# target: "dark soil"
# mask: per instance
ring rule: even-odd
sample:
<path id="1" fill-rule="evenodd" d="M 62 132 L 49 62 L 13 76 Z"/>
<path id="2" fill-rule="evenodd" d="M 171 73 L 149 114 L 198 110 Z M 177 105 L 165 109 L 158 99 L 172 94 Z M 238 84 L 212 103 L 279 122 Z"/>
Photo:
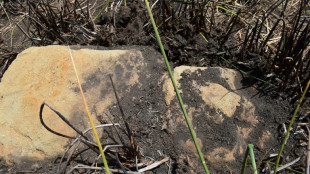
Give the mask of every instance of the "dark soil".
<path id="1" fill-rule="evenodd" d="M 166 22 L 162 22 L 158 9 L 155 9 L 154 14 L 164 47 L 172 67 L 183 65 L 206 67 L 222 67 L 233 68 L 228 64 L 221 60 L 220 56 L 227 58 L 247 73 L 277 85 L 276 77 L 266 78 L 268 71 L 265 66 L 265 62 L 261 55 L 249 52 L 240 56 L 233 46 L 241 42 L 233 37 L 226 39 L 225 35 L 228 29 L 225 24 L 232 18 L 228 15 L 218 18 L 214 22 L 214 29 L 203 28 L 190 22 L 183 16 L 176 16 Z M 161 110 L 157 108 L 164 108 L 163 94 L 157 82 L 143 82 L 151 84 L 152 89 L 143 89 L 138 95 L 130 91 L 126 91 L 126 97 L 122 98 L 121 102 L 137 144 L 143 148 L 143 154 L 161 160 L 164 155 L 168 156 L 173 160 L 170 167 L 171 173 L 204 173 L 197 157 L 177 146 L 181 142 L 191 138 L 185 125 L 177 125 L 176 130 L 180 132 L 174 135 L 162 129 L 162 124 L 166 120 L 159 115 L 165 115 L 168 110 Z M 256 114 L 260 116 L 261 124 L 257 126 L 258 131 L 251 134 L 247 143 L 254 143 L 254 150 L 257 162 L 261 164 L 259 168 L 261 172 L 267 166 L 261 161 L 269 158 L 269 154 L 277 153 L 284 137 L 283 124 L 287 126 L 297 104 L 296 100 L 300 97 L 300 89 L 297 93 L 298 83 L 291 84 L 293 90 L 284 91 L 276 87 L 271 87 L 250 77 L 240 74 L 240 78 L 243 78 L 242 83 L 237 85 L 240 89 L 235 93 L 250 97 L 257 109 Z M 151 47 L 160 52 L 144 3 L 140 1 L 127 2 L 127 7 L 121 6 L 117 12 L 104 12 L 96 22 L 97 28 L 104 28 L 94 40 L 80 40 L 61 42 L 54 40 L 49 40 L 41 45 L 58 44 L 99 45 L 111 49 L 134 45 Z M 198 118 L 200 114 L 210 109 L 204 107 L 197 117 L 193 119 L 193 123 L 196 128 L 196 133 L 206 147 L 201 150 L 205 152 L 216 147 L 224 147 L 231 148 L 231 144 L 238 140 L 230 132 L 236 130 L 236 126 L 247 127 L 251 126 L 237 119 L 231 119 L 220 125 L 211 124 Z M 302 156 L 302 160 L 291 168 L 301 171 L 305 171 L 305 162 L 306 146 L 301 143 L 309 140 L 304 136 L 307 132 L 297 134 L 293 132 L 305 130 L 304 126 L 297 125 L 301 123 L 309 123 L 310 109 L 310 100 L 306 98 L 298 115 L 291 134 L 288 140 L 283 153 L 283 164 Z M 0 58 L 0 78 L 15 57 L 17 52 L 27 48 L 32 44 L 21 31 L 16 30 L 13 41 L 20 44 L 9 54 L 3 54 Z M 243 155 L 239 159 L 224 166 L 206 162 L 212 173 L 219 173 L 225 171 L 225 173 L 233 173 L 240 172 Z M 269 143 L 269 150 L 257 148 L 257 140 L 264 130 L 269 130 L 274 138 Z M 28 171 L 32 169 L 16 169 L 0 163 L 0 173 L 14 173 L 18 171 Z M 196 97 L 184 93 L 182 97 L 188 106 L 197 107 Z M 190 91 L 192 87 L 188 85 L 190 81 L 199 79 L 196 74 L 185 78 L 181 83 L 183 88 Z M 162 165 L 151 172 L 156 173 L 167 173 L 169 165 Z M 56 166 L 47 166 L 40 168 L 37 173 L 50 173 L 54 167 Z M 113 116 L 119 116 L 121 111 L 116 107 L 111 107 L 109 111 Z M 211 78 L 204 81 L 198 81 L 198 83 L 219 81 L 208 74 L 204 75 Z M 9 45 L 9 39 L 0 38 L 0 44 Z M 2 24 L 7 23 L 6 15 L 0 12 Z M 238 22 L 234 29 L 243 28 L 243 22 Z M 199 33 L 203 33 L 208 39 L 207 43 Z M 113 29 L 106 31 L 107 26 Z M 249 165 L 247 173 L 251 173 Z M 170 112 L 180 112 L 178 109 Z M 20 15 L 11 15 L 17 18 Z M 158 101 L 150 104 L 149 101 Z M 9 60 L 6 64 L 4 60 Z M 138 80 L 145 81 L 145 79 Z"/>

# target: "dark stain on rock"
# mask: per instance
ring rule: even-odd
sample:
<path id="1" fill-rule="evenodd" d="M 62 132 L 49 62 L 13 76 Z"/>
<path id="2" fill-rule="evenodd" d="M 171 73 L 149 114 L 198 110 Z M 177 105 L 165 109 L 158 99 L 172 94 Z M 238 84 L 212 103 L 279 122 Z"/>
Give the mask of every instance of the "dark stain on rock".
<path id="1" fill-rule="evenodd" d="M 101 72 L 96 72 L 92 74 L 90 74 L 87 78 L 86 76 L 85 82 L 86 80 L 85 84 L 84 82 L 85 88 L 93 88 L 99 85 L 101 80 L 100 73 Z"/>
<path id="2" fill-rule="evenodd" d="M 121 79 L 122 79 L 124 73 L 124 69 L 122 65 L 118 64 L 115 66 L 114 74 L 116 75 L 116 78 Z"/>
<path id="3" fill-rule="evenodd" d="M 129 78 L 133 75 L 132 74 L 131 72 L 127 72 L 125 76 L 125 79 L 131 79 Z"/>
<path id="4" fill-rule="evenodd" d="M 96 72 L 89 75 L 85 78 L 85 82 L 81 84 L 83 91 L 84 92 L 86 92 L 91 89 L 96 87 L 101 84 L 102 78 L 102 73 L 100 71 L 96 71 Z M 79 93 L 80 91 L 79 87 L 77 86 L 72 90 L 76 93 Z"/>
<path id="5" fill-rule="evenodd" d="M 102 88 L 100 91 L 100 98 L 103 99 L 108 95 L 106 94 L 108 94 L 112 91 L 107 88 Z M 111 88 L 112 88 L 112 87 L 111 86 Z"/>
<path id="6" fill-rule="evenodd" d="M 216 68 L 208 68 L 206 69 L 208 70 L 202 71 L 201 75 L 202 73 L 202 78 L 201 77 L 197 79 L 204 79 L 206 80 L 206 82 L 216 83 L 221 85 L 226 88 L 226 89 L 231 91 L 232 90 L 227 81 L 225 78 L 221 77 L 221 73 L 220 69 Z"/>

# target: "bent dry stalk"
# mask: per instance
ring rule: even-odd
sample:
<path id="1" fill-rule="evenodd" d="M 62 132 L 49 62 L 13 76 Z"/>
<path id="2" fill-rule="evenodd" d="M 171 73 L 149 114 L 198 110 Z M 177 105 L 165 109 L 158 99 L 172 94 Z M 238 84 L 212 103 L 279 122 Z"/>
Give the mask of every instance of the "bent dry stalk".
<path id="1" fill-rule="evenodd" d="M 151 22 L 153 26 L 154 31 L 159 45 L 161 52 L 164 58 L 164 61 L 168 70 L 169 75 L 173 85 L 182 110 L 187 124 L 191 135 L 193 140 L 198 154 L 200 158 L 202 164 L 204 168 L 206 174 L 209 174 L 209 170 L 208 169 L 205 161 L 199 146 L 197 142 L 195 133 L 193 129 L 187 114 L 187 112 L 183 104 L 183 101 L 181 97 L 175 82 L 170 66 L 166 55 L 160 38 L 155 22 L 149 5 L 148 0 L 145 0 L 145 2 Z"/>

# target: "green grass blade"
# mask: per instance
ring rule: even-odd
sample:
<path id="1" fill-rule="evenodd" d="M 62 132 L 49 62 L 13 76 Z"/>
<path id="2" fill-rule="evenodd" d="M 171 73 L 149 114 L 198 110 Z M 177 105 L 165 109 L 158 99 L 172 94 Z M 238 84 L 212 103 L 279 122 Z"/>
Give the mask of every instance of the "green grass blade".
<path id="1" fill-rule="evenodd" d="M 237 14 L 234 12 L 222 6 L 217 5 L 217 7 L 232 14 L 236 16 Z"/>
<path id="2" fill-rule="evenodd" d="M 248 73 L 240 69 L 229 61 L 222 56 L 219 57 L 222 59 L 222 60 L 230 65 L 235 69 L 242 73 L 242 74 L 247 76 L 248 74 Z"/>
<path id="3" fill-rule="evenodd" d="M 149 16 L 150 17 L 157 40 L 162 54 L 164 58 L 164 61 L 168 70 L 170 78 L 174 87 L 179 103 L 181 107 L 187 124 L 191 134 L 193 140 L 198 154 L 199 156 L 205 171 L 205 173 L 209 174 L 209 171 L 207 167 L 206 163 L 204 159 L 201 151 L 196 139 L 196 136 L 193 130 L 189 119 L 181 97 L 175 82 L 170 66 L 166 55 L 160 38 L 155 22 L 149 5 L 148 0 L 145 0 L 145 2 Z"/>
<path id="4" fill-rule="evenodd" d="M 112 0 L 108 0 L 107 2 L 102 8 L 93 20 L 94 23 L 96 20 L 101 14 L 109 4 L 111 1 Z"/>
<path id="5" fill-rule="evenodd" d="M 200 32 L 199 33 L 208 44 L 208 41 L 204 35 Z"/>
<path id="6" fill-rule="evenodd" d="M 253 145 L 252 144 L 248 144 L 248 146 L 246 150 L 244 158 L 242 167 L 241 174 L 245 174 L 246 167 L 248 159 L 249 154 L 251 158 L 251 160 L 253 171 L 254 174 L 257 174 L 257 170 L 256 165 L 254 153 L 253 149 Z"/>
<path id="7" fill-rule="evenodd" d="M 279 166 L 280 157 L 281 157 L 285 144 L 286 140 L 287 141 L 289 134 L 289 133 L 294 122 L 297 114 L 299 110 L 299 109 L 304 97 L 308 90 L 310 83 L 310 79 L 307 83 L 306 87 L 302 95 L 294 112 L 288 128 L 286 129 L 288 130 L 283 141 L 277 158 L 275 170 L 274 174 L 278 173 L 277 172 L 277 170 Z M 307 165 L 309 165 L 308 163 Z"/>
<path id="8" fill-rule="evenodd" d="M 253 146 L 254 145 L 250 144 L 248 146 L 250 154 L 251 160 L 253 171 L 254 174 L 257 174 L 257 171 L 255 159 L 253 148 Z"/>
<path id="9" fill-rule="evenodd" d="M 248 159 L 249 152 L 249 148 L 247 147 L 244 158 L 242 167 L 241 174 L 245 174 L 245 171 Z"/>

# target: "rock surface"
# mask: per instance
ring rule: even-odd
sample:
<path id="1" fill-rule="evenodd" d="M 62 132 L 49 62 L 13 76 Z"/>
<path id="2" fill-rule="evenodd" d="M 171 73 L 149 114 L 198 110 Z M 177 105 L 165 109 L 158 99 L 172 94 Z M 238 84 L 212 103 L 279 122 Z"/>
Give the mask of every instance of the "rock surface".
<path id="1" fill-rule="evenodd" d="M 21 53 L 6 72 L 0 84 L 0 111 L 1 115 L 0 122 L 0 155 L 9 164 L 19 164 L 27 160 L 39 161 L 44 159 L 57 157 L 64 153 L 64 146 L 68 144 L 68 139 L 60 137 L 49 132 L 40 124 L 39 115 L 39 108 L 44 100 L 65 116 L 74 125 L 80 130 L 84 130 L 90 127 L 84 107 L 71 60 L 68 47 L 64 46 L 48 46 L 46 47 L 35 47 L 27 49 Z M 162 57 L 154 55 L 148 58 L 144 58 L 141 51 L 133 49 L 129 50 L 97 50 L 81 49 L 72 51 L 72 52 L 88 104 L 92 109 L 92 114 L 95 124 L 99 124 L 96 114 L 100 114 L 115 101 L 114 93 L 111 89 L 111 85 L 108 74 L 114 75 L 116 85 L 124 85 L 129 88 L 134 85 L 141 86 L 138 79 L 149 67 L 149 72 L 157 70 L 148 66 L 148 63 L 152 63 L 152 67 L 156 66 L 161 67 L 158 60 Z M 47 125 L 51 127 L 52 129 L 67 135 L 75 136 L 75 132 L 62 121 L 50 110 L 45 107 L 43 117 Z"/>
<path id="2" fill-rule="evenodd" d="M 112 74 L 125 113 L 125 117 L 129 124 L 142 157 L 146 156 L 158 160 L 167 156 L 172 159 L 173 171 L 177 173 L 202 173 L 203 169 L 198 159 L 196 151 L 187 127 L 173 88 L 160 54 L 152 49 L 131 47 L 117 50 L 106 50 L 74 49 L 73 54 L 84 92 L 93 117 L 97 124 L 111 122 L 123 124 L 108 75 Z M 68 47 L 63 46 L 32 47 L 22 52 L 13 63 L 5 74 L 0 85 L 0 112 L 4 114 L 0 115 L 0 157 L 4 159 L 6 163 L 19 165 L 23 163 L 51 159 L 61 156 L 64 152 L 64 147 L 68 144 L 68 140 L 50 133 L 40 124 L 39 115 L 39 107 L 44 100 L 69 119 L 72 124 L 83 130 L 89 127 L 87 118 L 70 57 Z M 274 104 L 266 105 L 266 99 L 255 95 L 257 91 L 252 88 L 243 88 L 241 75 L 236 71 L 229 69 L 215 67 L 211 68 L 181 66 L 174 68 L 174 74 L 190 119 L 197 136 L 198 141 L 211 173 L 239 172 L 243 157 L 247 144 L 252 143 L 258 150 L 257 160 L 278 142 L 270 137 L 277 134 L 276 125 L 271 117 L 275 112 L 282 117 L 285 113 Z M 52 112 L 45 107 L 43 116 L 48 126 L 65 134 L 75 136 L 75 133 Z M 169 167 L 163 164 L 153 172 L 166 173 Z"/>
<path id="3" fill-rule="evenodd" d="M 242 161 L 247 145 L 252 143 L 257 148 L 263 151 L 267 148 L 271 148 L 275 141 L 271 136 L 276 134 L 271 117 L 274 112 L 272 104 L 268 105 L 263 105 L 265 98 L 254 97 L 257 92 L 254 88 L 244 88 L 241 82 L 241 75 L 237 71 L 229 69 L 216 67 L 199 67 L 181 66 L 174 69 L 174 77 L 175 77 L 187 110 L 189 117 L 197 136 L 198 143 L 203 153 L 207 163 L 211 168 L 211 173 L 240 172 L 240 168 Z M 186 169 L 188 173 L 203 173 L 198 156 L 193 141 L 189 135 L 185 120 L 179 106 L 172 84 L 167 74 L 164 79 L 163 89 L 165 93 L 165 103 L 170 107 L 163 119 L 162 129 L 170 133 L 175 136 L 171 144 L 178 144 L 182 145 L 187 153 L 177 150 L 176 151 L 180 159 L 184 158 L 183 164 L 185 169 L 187 164 L 192 169 Z M 270 131 L 274 132 L 271 135 Z"/>

